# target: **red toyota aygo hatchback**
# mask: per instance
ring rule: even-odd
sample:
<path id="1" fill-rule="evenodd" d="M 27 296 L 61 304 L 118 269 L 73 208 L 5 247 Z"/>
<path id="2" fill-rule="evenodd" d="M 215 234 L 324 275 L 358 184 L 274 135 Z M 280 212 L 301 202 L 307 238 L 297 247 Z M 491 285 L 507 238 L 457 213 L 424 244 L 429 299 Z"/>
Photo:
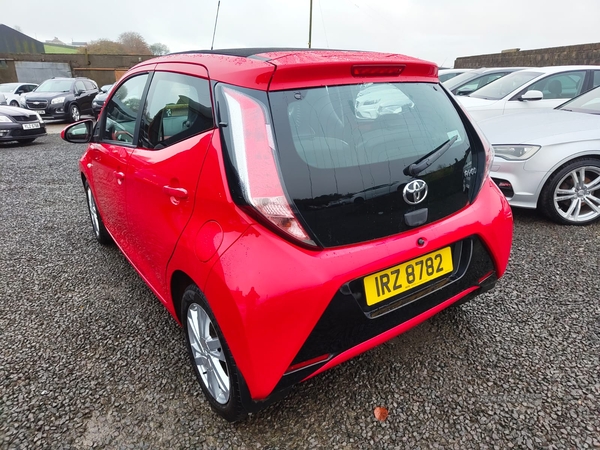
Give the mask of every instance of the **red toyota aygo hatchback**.
<path id="1" fill-rule="evenodd" d="M 66 127 L 61 136 L 70 143 L 90 142 L 79 164 L 95 238 L 103 245 L 114 241 L 173 317 L 182 325 L 194 371 L 211 406 L 224 418 L 233 422 L 283 396 L 291 387 L 406 331 L 444 309 L 491 289 L 507 267 L 512 239 L 512 214 L 506 200 L 488 176 L 493 157 L 489 144 L 449 93 L 439 84 L 436 65 L 401 55 L 369 52 L 280 49 L 239 49 L 175 54 L 139 63 L 113 87 L 97 123 L 87 120 Z"/>

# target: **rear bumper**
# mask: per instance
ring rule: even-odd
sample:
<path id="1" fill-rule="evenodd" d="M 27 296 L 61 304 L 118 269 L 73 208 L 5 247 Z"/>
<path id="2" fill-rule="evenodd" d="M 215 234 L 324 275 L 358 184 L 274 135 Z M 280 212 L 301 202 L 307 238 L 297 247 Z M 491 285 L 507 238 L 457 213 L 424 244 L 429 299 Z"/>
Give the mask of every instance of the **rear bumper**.
<path id="1" fill-rule="evenodd" d="M 486 181 L 475 203 L 453 215 L 430 225 L 391 237 L 358 245 L 325 250 L 317 252 L 295 247 L 258 225 L 252 226 L 222 255 L 209 276 L 204 291 L 247 386 L 246 407 L 251 411 L 290 388 L 294 384 L 344 361 L 409 329 L 455 302 L 489 289 L 504 272 L 508 261 L 512 239 L 512 214 L 508 203 L 490 179 Z M 449 245 L 461 253 L 456 270 L 450 275 L 383 302 L 374 309 L 367 308 L 361 292 L 363 277 Z M 427 242 L 423 247 L 416 244 L 420 238 Z"/>

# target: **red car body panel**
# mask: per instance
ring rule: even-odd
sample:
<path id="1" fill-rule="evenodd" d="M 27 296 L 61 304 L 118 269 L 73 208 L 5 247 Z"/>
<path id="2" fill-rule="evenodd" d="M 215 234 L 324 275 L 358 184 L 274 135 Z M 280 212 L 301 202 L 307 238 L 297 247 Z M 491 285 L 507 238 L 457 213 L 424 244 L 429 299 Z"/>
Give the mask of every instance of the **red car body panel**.
<path id="1" fill-rule="evenodd" d="M 196 190 L 204 159 L 212 138 L 213 130 L 167 147 L 160 152 L 146 149 L 135 149 L 130 157 L 126 176 L 127 182 L 126 202 L 128 206 L 127 215 L 127 233 L 131 248 L 128 253 L 135 266 L 146 275 L 147 280 L 161 292 L 169 293 L 170 284 L 166 276 L 166 268 L 180 236 L 192 214 L 196 197 Z"/>
<path id="2" fill-rule="evenodd" d="M 343 284 L 420 256 L 472 236 L 478 236 L 489 250 L 498 278 L 504 274 L 508 262 L 512 237 L 512 213 L 503 195 L 488 176 L 473 204 L 442 220 L 404 233 L 354 245 L 325 249 L 303 248 L 283 238 L 260 223 L 233 202 L 227 182 L 226 169 L 219 131 L 212 130 L 180 142 L 159 152 L 93 143 L 80 160 L 80 170 L 89 181 L 108 230 L 125 255 L 178 322 L 178 312 L 172 295 L 171 282 L 180 272 L 188 277 L 204 292 L 253 400 L 265 399 L 271 395 L 335 294 Z M 361 82 L 351 75 L 351 66 L 362 63 L 405 66 L 400 76 L 381 76 L 375 81 L 394 81 L 437 82 L 437 68 L 434 64 L 398 55 L 352 52 L 326 53 L 317 51 L 296 55 L 291 51 L 278 51 L 249 58 L 221 55 L 175 54 L 138 64 L 120 83 L 133 74 L 155 69 L 183 73 L 247 88 L 274 90 Z M 311 376 L 324 371 L 409 329 L 480 287 L 472 286 L 424 313 L 335 356 Z M 174 196 L 165 187 L 185 190 L 186 196 Z M 107 168 L 96 168 L 97 157 Z M 116 177 L 121 173 L 125 174 L 120 184 Z M 124 183 L 129 191 L 123 196 Z"/>
<path id="3" fill-rule="evenodd" d="M 495 264 L 498 277 L 504 273 L 508 261 L 510 244 L 512 240 L 512 213 L 505 199 L 498 195 L 498 188 L 488 179 L 482 189 L 475 203 L 451 217 L 446 218 L 443 229 L 435 223 L 411 232 L 359 245 L 319 251 L 297 248 L 258 224 L 251 227 L 216 261 L 204 290 L 208 299 L 217 299 L 211 305 L 236 361 L 245 378 L 253 398 L 260 399 L 268 396 L 286 370 L 336 292 L 346 282 L 389 267 L 451 244 L 472 235 L 478 235 L 496 257 Z M 419 237 L 426 241 L 424 246 L 417 246 Z"/>

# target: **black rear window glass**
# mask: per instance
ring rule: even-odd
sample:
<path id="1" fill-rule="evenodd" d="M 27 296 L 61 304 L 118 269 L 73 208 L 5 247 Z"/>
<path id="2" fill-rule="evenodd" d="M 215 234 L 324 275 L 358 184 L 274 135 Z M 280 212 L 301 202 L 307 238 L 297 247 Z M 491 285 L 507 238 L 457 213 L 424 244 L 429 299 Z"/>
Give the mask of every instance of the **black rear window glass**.
<path id="1" fill-rule="evenodd" d="M 404 161 L 409 164 L 422 157 L 456 135 L 457 139 L 450 154 L 462 151 L 461 159 L 469 145 L 465 129 L 459 116 L 446 95 L 438 85 L 423 83 L 381 83 L 317 88 L 270 93 L 270 97 L 279 148 L 292 146 L 298 156 L 307 166 L 319 169 L 333 169 L 372 165 L 392 161 Z M 396 180 L 378 180 L 384 183 Z M 453 161 L 445 157 L 441 161 Z M 282 153 L 281 158 L 288 159 Z"/>

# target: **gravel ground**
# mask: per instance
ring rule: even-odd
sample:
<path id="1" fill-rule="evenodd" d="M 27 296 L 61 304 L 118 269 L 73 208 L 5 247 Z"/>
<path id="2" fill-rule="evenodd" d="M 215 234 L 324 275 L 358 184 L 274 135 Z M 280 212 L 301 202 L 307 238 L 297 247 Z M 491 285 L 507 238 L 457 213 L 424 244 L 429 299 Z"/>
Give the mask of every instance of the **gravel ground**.
<path id="1" fill-rule="evenodd" d="M 514 248 L 508 273 L 495 290 L 458 309 L 446 311 L 396 339 L 303 384 L 281 402 L 239 424 L 229 425 L 212 413 L 195 380 L 185 352 L 183 333 L 116 248 L 101 248 L 93 239 L 76 162 L 86 147 L 64 143 L 51 134 L 28 146 L 0 145 L 0 448 L 309 448 L 600 448 L 600 224 L 588 227 L 557 227 L 533 212 L 516 211 Z M 379 423 L 372 412 L 376 406 L 388 407 L 390 417 Z"/>

